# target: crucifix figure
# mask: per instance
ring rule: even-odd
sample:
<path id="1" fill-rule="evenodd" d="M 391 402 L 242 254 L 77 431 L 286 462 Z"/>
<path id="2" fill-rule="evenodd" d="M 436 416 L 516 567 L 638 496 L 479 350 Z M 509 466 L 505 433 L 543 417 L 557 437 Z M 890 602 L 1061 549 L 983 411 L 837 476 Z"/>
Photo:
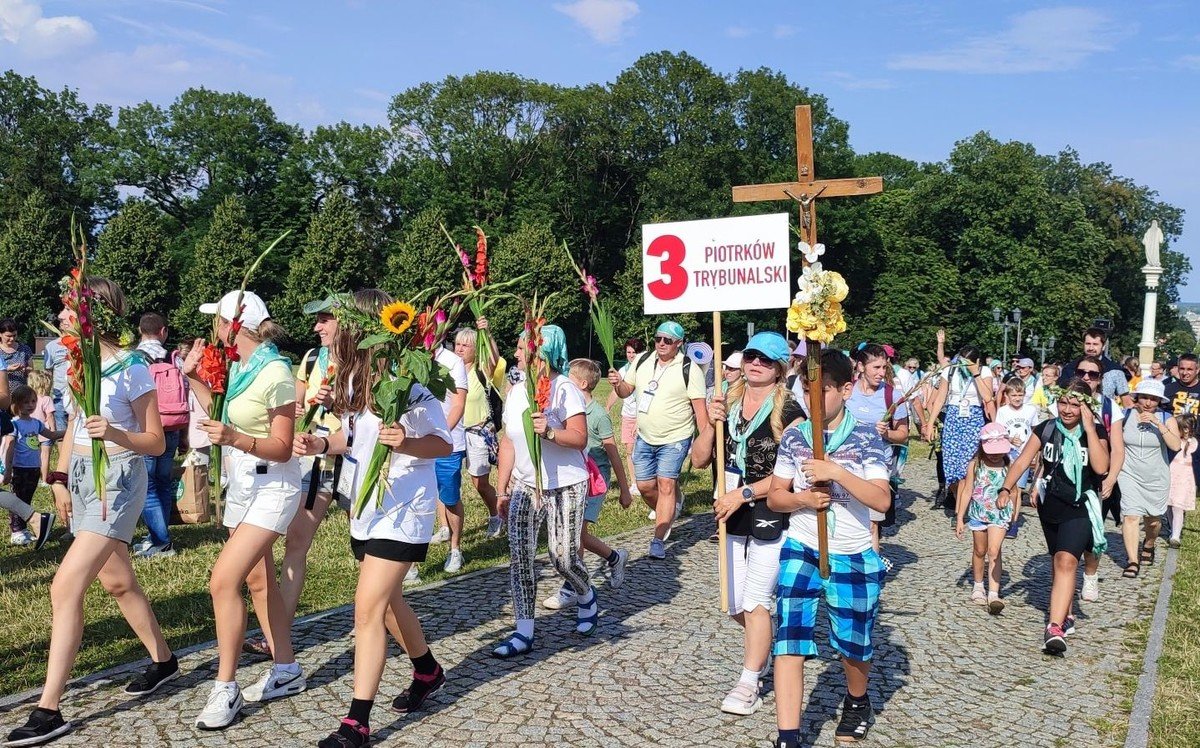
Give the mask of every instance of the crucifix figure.
<path id="1" fill-rule="evenodd" d="M 883 177 L 866 177 L 825 180 L 816 180 L 813 153 L 811 108 L 808 104 L 795 107 L 795 120 L 798 181 L 732 187 L 733 202 L 751 202 L 775 200 L 792 200 L 799 204 L 799 224 L 802 241 L 814 248 L 817 244 L 816 219 L 816 202 L 818 198 L 842 197 L 875 194 L 883 191 Z M 814 425 L 812 432 L 814 459 L 825 459 L 823 431 L 824 422 L 822 377 L 820 357 L 821 343 L 810 339 L 806 342 L 808 355 L 805 378 L 809 387 L 809 412 Z M 818 513 L 818 533 L 821 576 L 825 579 L 829 577 L 827 524 L 826 509 Z"/>

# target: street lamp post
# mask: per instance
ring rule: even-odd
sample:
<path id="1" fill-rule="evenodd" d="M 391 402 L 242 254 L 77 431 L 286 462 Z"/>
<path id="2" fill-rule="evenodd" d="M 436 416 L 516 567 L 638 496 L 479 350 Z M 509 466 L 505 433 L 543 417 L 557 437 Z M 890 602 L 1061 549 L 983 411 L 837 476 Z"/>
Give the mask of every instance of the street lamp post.
<path id="1" fill-rule="evenodd" d="M 1010 328 L 1016 327 L 1015 351 L 1018 356 L 1020 351 L 1022 311 L 1018 308 L 1014 308 L 1011 313 L 1012 316 L 1011 321 L 1003 310 L 996 306 L 992 311 L 995 324 L 1003 328 L 1003 347 L 1002 360 L 1007 367 L 1008 363 L 1008 335 Z"/>
<path id="2" fill-rule="evenodd" d="M 1016 349 L 1014 353 L 1014 357 L 1020 357 L 1020 355 L 1022 311 L 1018 308 L 1014 307 L 1012 311 L 1012 318 L 1015 322 L 1017 328 L 1014 343 Z"/>
<path id="3" fill-rule="evenodd" d="M 1043 341 L 1037 334 L 1033 334 L 1027 340 L 1031 346 L 1031 350 L 1035 351 L 1039 353 L 1039 365 L 1044 367 L 1046 359 L 1046 354 L 1048 350 L 1052 350 L 1056 341 L 1055 337 L 1051 336 L 1047 339 Z"/>
<path id="4" fill-rule="evenodd" d="M 1147 264 L 1141 269 L 1146 278 L 1146 289 L 1143 318 L 1142 338 L 1139 344 L 1139 357 L 1143 377 L 1148 377 L 1150 365 L 1154 357 L 1157 302 L 1157 290 L 1163 270 L 1160 259 L 1160 249 L 1165 237 L 1156 220 L 1153 220 L 1143 237 L 1143 245 Z"/>

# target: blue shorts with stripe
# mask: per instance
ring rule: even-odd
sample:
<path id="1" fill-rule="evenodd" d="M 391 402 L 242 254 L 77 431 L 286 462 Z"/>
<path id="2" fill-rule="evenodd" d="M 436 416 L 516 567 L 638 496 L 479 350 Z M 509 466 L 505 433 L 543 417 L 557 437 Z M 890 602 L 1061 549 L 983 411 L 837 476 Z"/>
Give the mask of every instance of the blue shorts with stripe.
<path id="1" fill-rule="evenodd" d="M 830 628 L 830 643 L 838 653 L 850 660 L 869 661 L 873 655 L 871 636 L 878 610 L 880 592 L 886 572 L 880 555 L 871 548 L 856 554 L 829 554 L 830 576 L 827 580 L 820 577 L 817 551 L 789 538 L 781 549 L 777 601 L 779 626 L 774 651 L 774 655 L 816 656 L 818 652 L 814 635 L 819 599 L 825 598 Z"/>

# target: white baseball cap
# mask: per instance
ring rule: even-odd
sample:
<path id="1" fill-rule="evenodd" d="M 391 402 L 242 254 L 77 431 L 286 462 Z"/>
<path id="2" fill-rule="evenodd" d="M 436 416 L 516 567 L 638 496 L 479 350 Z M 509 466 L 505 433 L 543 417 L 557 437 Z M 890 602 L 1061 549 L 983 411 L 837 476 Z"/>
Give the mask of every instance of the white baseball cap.
<path id="1" fill-rule="evenodd" d="M 227 293 L 217 303 L 207 303 L 200 305 L 199 312 L 206 314 L 218 314 L 226 320 L 232 321 L 237 313 L 240 294 L 242 308 L 241 321 L 243 326 L 250 331 L 257 331 L 262 323 L 271 318 L 270 314 L 263 300 L 258 295 L 251 291 L 241 292 L 235 290 Z"/>
<path id="2" fill-rule="evenodd" d="M 737 369 L 741 367 L 742 361 L 742 355 L 741 351 L 734 351 L 725 359 L 723 363 L 726 368 Z"/>

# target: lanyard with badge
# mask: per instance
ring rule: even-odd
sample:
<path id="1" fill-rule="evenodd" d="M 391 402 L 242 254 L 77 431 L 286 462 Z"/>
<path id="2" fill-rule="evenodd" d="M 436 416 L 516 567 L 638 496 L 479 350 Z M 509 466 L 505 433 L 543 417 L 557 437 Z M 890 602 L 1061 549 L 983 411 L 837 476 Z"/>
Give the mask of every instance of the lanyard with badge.
<path id="1" fill-rule="evenodd" d="M 654 378 L 648 383 L 638 398 L 638 413 L 648 413 L 662 376 L 666 373 L 669 363 L 663 367 L 661 374 L 659 371 L 659 361 L 655 360 Z"/>
<path id="2" fill-rule="evenodd" d="M 343 455 L 339 471 L 336 478 L 336 494 L 351 502 L 355 497 L 354 493 L 358 466 L 358 461 L 350 454 L 354 439 L 356 416 L 352 413 L 349 417 L 346 431 L 347 447 L 346 453 Z"/>

